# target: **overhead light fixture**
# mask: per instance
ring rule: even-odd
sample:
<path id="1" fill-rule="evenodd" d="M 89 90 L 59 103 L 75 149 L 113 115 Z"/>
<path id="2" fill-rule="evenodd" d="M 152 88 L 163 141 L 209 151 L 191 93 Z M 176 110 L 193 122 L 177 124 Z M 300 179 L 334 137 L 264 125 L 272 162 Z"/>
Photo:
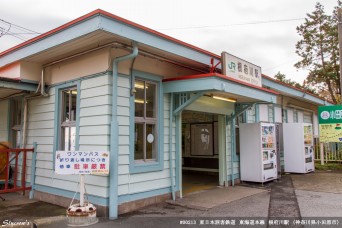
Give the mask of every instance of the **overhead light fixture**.
<path id="1" fill-rule="evenodd" d="M 147 85 L 146 88 L 144 84 L 145 83 L 139 83 L 135 82 L 134 87 L 138 89 L 144 89 L 144 88 L 148 89 Z"/>
<path id="2" fill-rule="evenodd" d="M 141 104 L 148 103 L 146 102 L 142 99 L 135 99 L 135 103 L 137 103 Z"/>
<path id="3" fill-rule="evenodd" d="M 237 101 L 234 99 L 228 98 L 217 96 L 212 96 L 212 98 L 225 101 L 234 103 Z"/>
<path id="4" fill-rule="evenodd" d="M 74 95 L 77 95 L 77 90 L 70 90 L 65 93 L 69 94 L 70 94 L 70 93 Z"/>

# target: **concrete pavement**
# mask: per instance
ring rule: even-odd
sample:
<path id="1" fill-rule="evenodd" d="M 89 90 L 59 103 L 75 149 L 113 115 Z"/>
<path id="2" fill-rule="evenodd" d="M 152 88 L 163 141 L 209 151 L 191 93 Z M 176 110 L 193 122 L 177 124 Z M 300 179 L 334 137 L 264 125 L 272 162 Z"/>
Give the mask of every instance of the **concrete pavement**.
<path id="1" fill-rule="evenodd" d="M 267 223 L 267 219 L 287 219 L 291 218 L 306 219 L 321 219 L 338 220 L 341 224 L 328 226 L 332 227 L 342 227 L 342 172 L 315 172 L 317 173 L 283 175 L 281 180 L 268 183 L 263 185 L 252 183 L 245 183 L 233 187 L 212 189 L 186 196 L 181 204 L 169 203 L 163 203 L 147 207 L 130 214 L 125 214 L 115 221 L 111 221 L 105 218 L 101 218 L 99 223 L 90 227 L 197 227 L 213 227 L 217 223 L 222 223 L 228 226 L 234 220 L 237 226 L 240 220 L 258 222 L 262 220 Z M 36 201 L 31 201 L 13 194 L 1 195 L 8 199 L 0 204 L 0 227 L 5 220 L 20 221 L 32 221 L 39 227 L 66 227 L 65 209 L 57 206 Z M 262 224 L 256 227 L 279 227 L 283 225 Z M 202 203 L 200 207 L 193 207 L 197 199 Z M 206 207 L 204 198 L 212 202 Z M 308 225 L 304 227 L 325 227 L 325 225 L 319 226 Z M 303 227 L 299 223 L 296 227 Z M 192 200 L 188 200 L 191 196 Z"/>

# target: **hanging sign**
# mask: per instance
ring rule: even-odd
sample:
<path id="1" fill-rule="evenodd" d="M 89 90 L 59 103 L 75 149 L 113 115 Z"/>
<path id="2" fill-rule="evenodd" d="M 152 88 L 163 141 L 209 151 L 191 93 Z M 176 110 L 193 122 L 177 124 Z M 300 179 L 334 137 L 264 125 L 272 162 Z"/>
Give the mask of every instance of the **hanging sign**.
<path id="1" fill-rule="evenodd" d="M 222 52 L 222 58 L 223 74 L 227 76 L 241 81 L 250 84 L 257 86 L 262 87 L 261 78 L 261 67 L 258 66 L 241 59 L 234 56 L 226 52 Z"/>
<path id="2" fill-rule="evenodd" d="M 318 107 L 318 112 L 320 141 L 323 142 L 342 142 L 342 105 L 337 105 L 333 106 L 322 106 Z"/>
<path id="3" fill-rule="evenodd" d="M 87 174 L 108 175 L 109 173 L 109 151 L 56 151 L 55 174 Z"/>

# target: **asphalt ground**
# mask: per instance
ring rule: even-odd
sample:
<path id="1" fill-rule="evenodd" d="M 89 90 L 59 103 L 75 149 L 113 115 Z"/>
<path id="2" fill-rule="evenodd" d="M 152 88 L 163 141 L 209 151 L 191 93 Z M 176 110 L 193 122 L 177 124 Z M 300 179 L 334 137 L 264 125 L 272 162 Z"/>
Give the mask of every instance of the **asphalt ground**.
<path id="1" fill-rule="evenodd" d="M 99 218 L 99 223 L 89 226 L 90 227 L 136 227 L 140 228 L 147 227 L 227 227 L 240 226 L 249 227 L 253 226 L 260 227 L 342 227 L 342 172 L 337 173 L 329 172 L 315 172 L 317 173 L 283 175 L 280 180 L 267 183 L 263 185 L 255 183 L 243 183 L 239 187 L 257 188 L 263 191 L 234 200 L 227 203 L 223 202 L 213 207 L 207 208 L 194 208 L 172 204 L 166 202 L 150 206 L 128 214 L 122 215 L 116 220 L 112 221 L 107 218 Z M 21 205 L 19 204 L 10 205 L 10 200 L 0 203 L 0 226 L 5 227 L 11 227 L 8 225 L 3 226 L 5 220 L 18 221 L 34 221 L 28 226 L 11 226 L 14 227 L 67 227 L 67 221 L 64 215 L 66 209 L 57 206 L 37 201 L 27 202 Z M 216 197 L 209 195 L 215 191 L 210 190 L 206 190 L 206 194 L 211 197 Z"/>

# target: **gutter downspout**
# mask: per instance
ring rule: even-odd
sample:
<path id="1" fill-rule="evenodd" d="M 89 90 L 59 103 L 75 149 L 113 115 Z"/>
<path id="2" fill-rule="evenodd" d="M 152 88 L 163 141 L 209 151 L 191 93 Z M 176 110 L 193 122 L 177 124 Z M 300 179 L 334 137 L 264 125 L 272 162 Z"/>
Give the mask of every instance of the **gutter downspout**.
<path id="1" fill-rule="evenodd" d="M 44 72 L 45 68 L 43 65 L 41 72 L 41 82 L 39 83 L 40 87 L 41 95 L 43 96 L 47 96 L 49 95 L 45 93 L 45 87 Z"/>
<path id="2" fill-rule="evenodd" d="M 232 144 L 231 149 L 231 179 L 232 187 L 236 186 L 235 185 L 234 176 L 234 166 L 233 168 L 234 162 L 234 158 L 236 145 L 234 144 L 236 143 L 235 138 L 235 118 L 232 118 L 231 123 L 231 141 L 232 139 L 231 146 Z"/>
<path id="3" fill-rule="evenodd" d="M 118 80 L 117 82 L 118 76 L 118 63 L 126 60 L 135 58 L 138 54 L 138 46 L 136 42 L 133 42 L 133 48 L 132 53 L 125 56 L 118 57 L 114 59 L 112 67 L 113 71 L 112 74 L 113 78 L 112 79 L 112 110 L 111 129 L 110 144 L 111 142 L 110 151 L 110 164 L 109 185 L 110 183 L 109 192 L 109 219 L 113 220 L 118 218 L 118 131 L 117 108 L 117 88 Z"/>
<path id="4" fill-rule="evenodd" d="M 169 164 L 170 174 L 171 184 L 172 200 L 175 200 L 175 192 L 174 188 L 173 173 L 172 156 L 172 132 L 173 114 L 173 105 L 174 95 L 172 92 L 170 95 L 170 99 L 169 122 Z"/>

